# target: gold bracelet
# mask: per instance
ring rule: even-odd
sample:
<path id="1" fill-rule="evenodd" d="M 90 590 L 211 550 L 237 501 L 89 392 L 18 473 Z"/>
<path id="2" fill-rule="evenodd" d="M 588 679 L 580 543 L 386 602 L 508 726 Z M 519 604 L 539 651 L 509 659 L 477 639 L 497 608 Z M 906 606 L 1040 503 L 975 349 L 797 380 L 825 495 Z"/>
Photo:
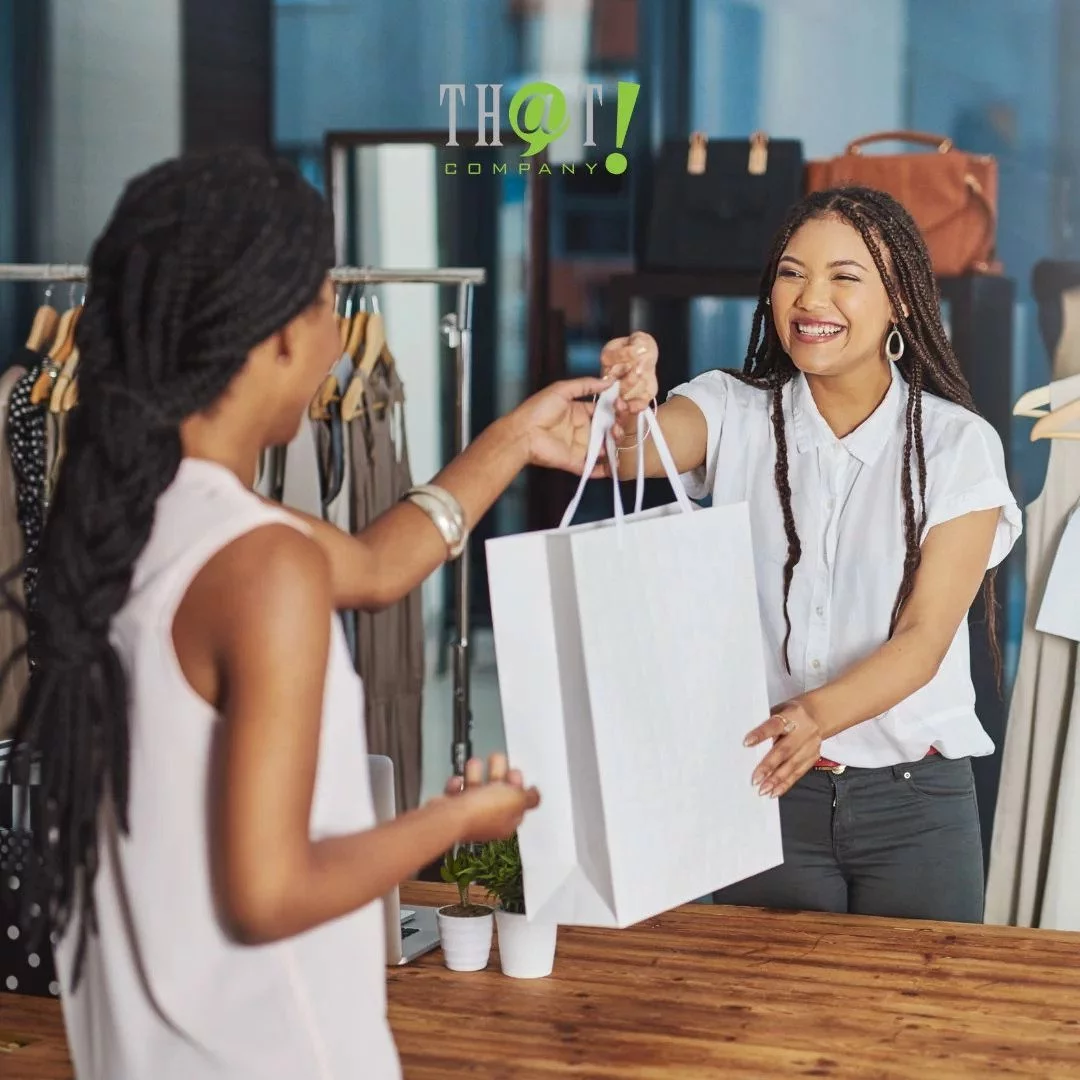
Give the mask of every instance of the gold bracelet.
<path id="1" fill-rule="evenodd" d="M 650 430 L 646 429 L 645 434 L 633 444 L 629 446 L 622 446 L 616 443 L 616 456 L 624 451 L 634 450 L 641 446 L 649 438 Z M 655 413 L 658 407 L 656 397 L 652 401 L 653 412 Z"/>

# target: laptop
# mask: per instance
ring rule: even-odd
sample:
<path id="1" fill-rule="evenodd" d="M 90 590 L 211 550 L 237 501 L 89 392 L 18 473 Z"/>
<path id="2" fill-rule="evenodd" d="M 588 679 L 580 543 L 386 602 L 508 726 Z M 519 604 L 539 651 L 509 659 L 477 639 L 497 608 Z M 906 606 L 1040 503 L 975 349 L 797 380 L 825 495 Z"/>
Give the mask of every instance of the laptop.
<path id="1" fill-rule="evenodd" d="M 438 947 L 440 943 L 435 907 L 401 907 L 397 885 L 383 897 L 387 964 L 391 966 L 399 966 L 410 962 Z M 396 797 L 393 764 L 390 758 L 382 755 L 368 755 L 371 792 L 377 821 L 381 824 L 392 821 L 396 815 Z"/>

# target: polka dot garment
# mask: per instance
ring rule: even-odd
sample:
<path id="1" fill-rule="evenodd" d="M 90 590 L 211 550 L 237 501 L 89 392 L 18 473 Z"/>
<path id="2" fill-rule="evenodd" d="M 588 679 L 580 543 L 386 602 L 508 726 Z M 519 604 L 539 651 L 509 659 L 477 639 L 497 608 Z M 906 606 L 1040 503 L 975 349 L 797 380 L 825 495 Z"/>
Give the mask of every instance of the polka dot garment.
<path id="1" fill-rule="evenodd" d="M 27 608 L 32 609 L 34 604 L 37 572 L 37 554 L 44 525 L 47 461 L 46 404 L 32 404 L 31 391 L 46 358 L 24 348 L 14 362 L 26 368 L 26 374 L 18 380 L 11 391 L 6 431 L 16 484 L 18 518 L 24 537 L 26 564 L 24 583 Z"/>
<path id="2" fill-rule="evenodd" d="M 20 895 L 27 884 L 29 860 L 33 858 L 30 835 L 24 830 L 13 828 L 16 802 L 13 787 L 0 784 L 0 990 L 35 996 L 59 996 L 59 987 L 50 943 L 44 939 L 32 950 L 28 949 L 19 925 L 18 912 Z M 31 795 L 30 806 L 31 817 L 36 816 L 37 800 Z M 0 771 L 5 764 L 0 759 Z"/>

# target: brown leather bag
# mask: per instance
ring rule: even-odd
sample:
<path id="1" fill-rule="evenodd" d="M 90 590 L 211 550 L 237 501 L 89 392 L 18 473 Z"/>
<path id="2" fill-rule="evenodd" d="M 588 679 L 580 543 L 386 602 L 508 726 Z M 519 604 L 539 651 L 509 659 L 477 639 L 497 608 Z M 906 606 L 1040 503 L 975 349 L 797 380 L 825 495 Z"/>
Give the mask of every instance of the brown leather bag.
<path id="1" fill-rule="evenodd" d="M 973 154 L 957 150 L 949 138 L 906 130 L 871 134 L 850 142 L 843 155 L 827 160 L 808 162 L 805 173 L 808 193 L 852 184 L 885 191 L 903 204 L 918 224 L 929 248 L 935 272 L 942 277 L 972 273 L 1001 273 L 1001 264 L 995 261 L 998 185 L 997 161 L 991 156 Z M 937 153 L 862 154 L 862 148 L 873 143 L 889 141 L 908 142 L 934 147 Z"/>

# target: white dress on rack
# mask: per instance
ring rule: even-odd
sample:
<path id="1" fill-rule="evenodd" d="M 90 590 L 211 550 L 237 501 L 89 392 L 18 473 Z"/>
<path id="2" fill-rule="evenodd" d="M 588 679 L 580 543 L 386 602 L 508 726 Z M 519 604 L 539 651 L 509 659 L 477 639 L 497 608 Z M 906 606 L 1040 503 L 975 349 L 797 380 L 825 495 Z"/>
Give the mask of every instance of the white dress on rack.
<path id="1" fill-rule="evenodd" d="M 160 501 L 151 537 L 138 561 L 129 598 L 113 623 L 113 638 L 129 679 L 131 745 L 129 835 L 120 836 L 108 807 L 102 813 L 100 865 L 94 889 L 100 932 L 89 941 L 81 983 L 70 991 L 76 935 L 69 929 L 56 950 L 68 1040 L 79 1080 L 397 1080 L 401 1071 L 386 1016 L 384 927 L 381 901 L 280 943 L 244 946 L 231 939 L 217 917 L 207 811 L 222 720 L 189 686 L 180 669 L 170 635 L 174 614 L 199 569 L 230 542 L 261 526 L 284 523 L 303 529 L 297 518 L 262 502 L 222 466 L 187 458 Z M 368 775 L 361 686 L 348 653 L 339 619 L 334 616 L 310 829 L 313 838 L 365 830 L 375 825 Z"/>
<path id="2" fill-rule="evenodd" d="M 986 923 L 1058 929 L 1080 929 L 1080 678 L 1077 642 L 1035 629 L 1050 569 L 1069 515 L 1080 499 L 1080 441 L 1052 440 L 1043 492 L 1026 508 L 1027 566 L 1027 604 L 1019 664 L 1011 698 L 989 864 L 985 913 Z M 1080 375 L 1052 384 L 1052 408 L 1080 394 Z"/>

